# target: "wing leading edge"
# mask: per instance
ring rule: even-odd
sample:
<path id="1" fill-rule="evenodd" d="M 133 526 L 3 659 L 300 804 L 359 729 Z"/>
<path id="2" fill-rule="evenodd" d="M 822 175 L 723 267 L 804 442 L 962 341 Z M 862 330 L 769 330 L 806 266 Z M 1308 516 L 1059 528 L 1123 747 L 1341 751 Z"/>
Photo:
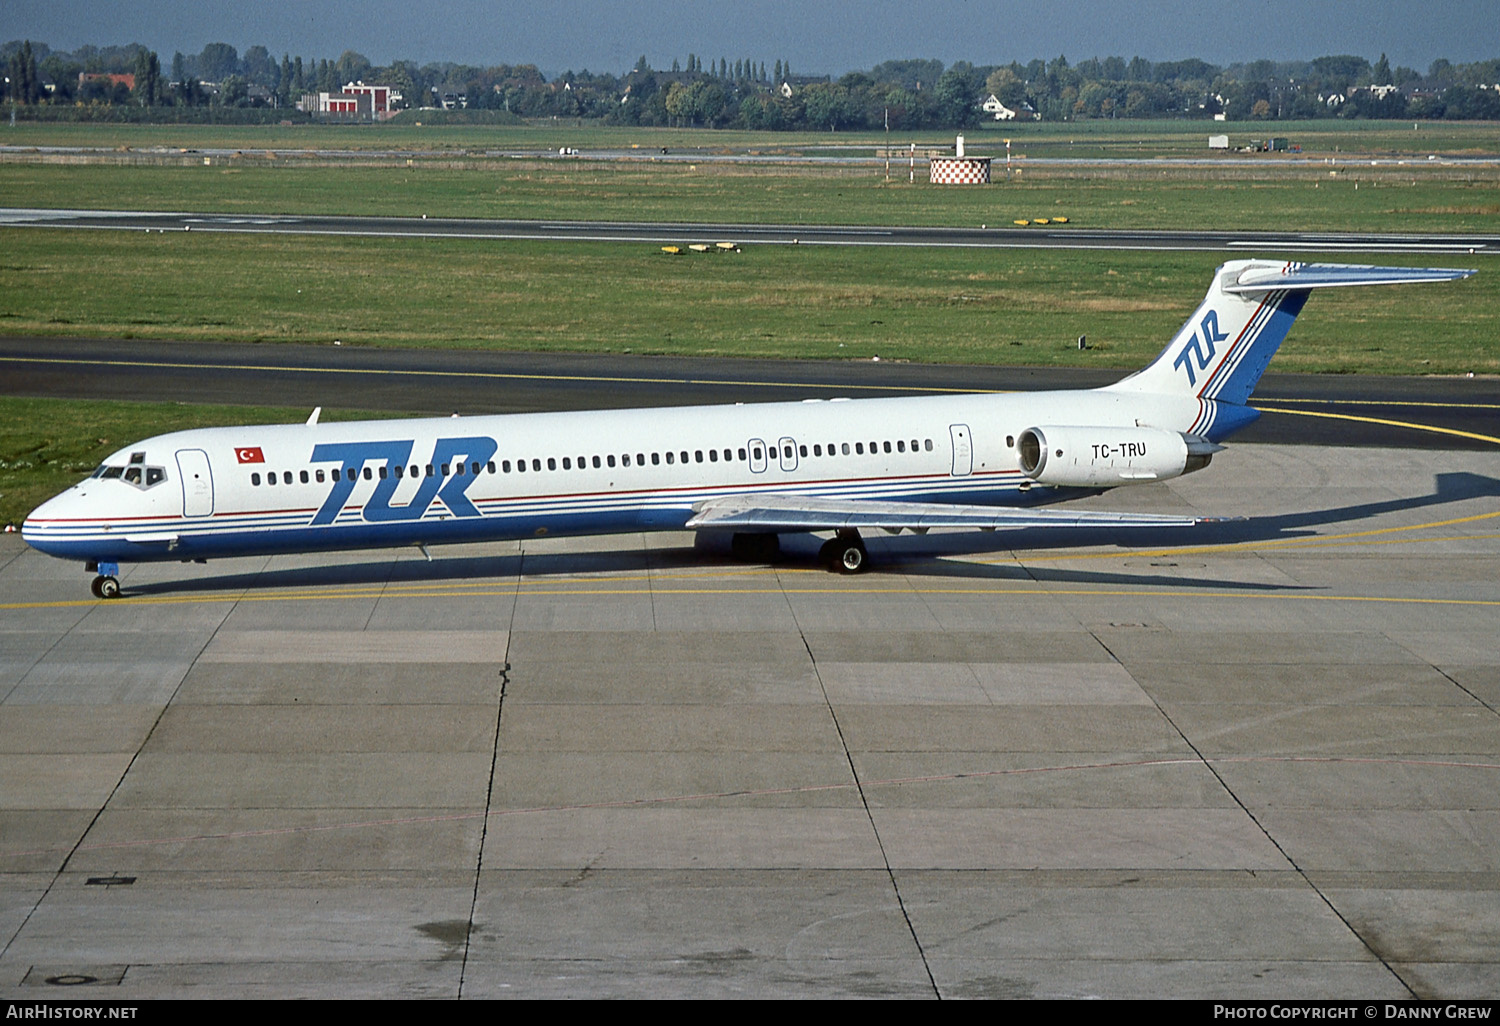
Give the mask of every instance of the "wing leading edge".
<path id="1" fill-rule="evenodd" d="M 1040 509 L 903 502 L 853 502 L 798 495 L 737 495 L 699 502 L 685 526 L 690 529 L 716 529 L 740 531 L 793 532 L 871 530 L 924 532 L 933 528 L 965 528 L 986 530 L 1040 528 L 1141 528 L 1186 527 L 1223 518 L 1060 509 Z"/>

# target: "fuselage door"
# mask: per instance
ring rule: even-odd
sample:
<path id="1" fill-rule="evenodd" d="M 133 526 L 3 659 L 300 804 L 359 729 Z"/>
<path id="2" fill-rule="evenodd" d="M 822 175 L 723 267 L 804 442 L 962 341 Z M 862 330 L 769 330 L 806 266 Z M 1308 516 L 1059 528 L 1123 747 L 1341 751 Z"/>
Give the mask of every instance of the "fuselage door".
<path id="1" fill-rule="evenodd" d="M 952 476 L 968 476 L 972 471 L 972 443 L 969 429 L 966 425 L 956 424 L 950 426 L 950 432 L 952 443 Z"/>
<path id="2" fill-rule="evenodd" d="M 183 516 L 188 517 L 203 517 L 213 514 L 214 501 L 211 471 L 207 455 L 203 450 L 193 449 L 177 450 L 176 459 L 181 478 L 183 495 Z"/>
<path id="3" fill-rule="evenodd" d="M 783 436 L 778 443 L 780 463 L 782 471 L 789 473 L 795 471 L 798 465 L 797 447 L 793 438 Z"/>
<path id="4" fill-rule="evenodd" d="M 750 470 L 754 473 L 762 473 L 766 471 L 768 466 L 767 446 L 761 439 L 751 439 L 748 444 L 750 460 Z"/>

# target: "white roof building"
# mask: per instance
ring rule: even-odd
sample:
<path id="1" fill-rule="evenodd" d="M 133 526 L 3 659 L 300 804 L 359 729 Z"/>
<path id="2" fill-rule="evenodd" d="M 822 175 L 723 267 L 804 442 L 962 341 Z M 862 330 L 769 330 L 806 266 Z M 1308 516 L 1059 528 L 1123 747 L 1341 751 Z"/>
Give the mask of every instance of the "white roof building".
<path id="1" fill-rule="evenodd" d="M 1014 110 L 1006 106 L 992 93 L 981 105 L 981 109 L 994 117 L 998 121 L 1011 121 L 1019 118 L 1035 120 L 1040 120 L 1040 115 L 1026 102 L 1021 103 L 1018 110 Z"/>

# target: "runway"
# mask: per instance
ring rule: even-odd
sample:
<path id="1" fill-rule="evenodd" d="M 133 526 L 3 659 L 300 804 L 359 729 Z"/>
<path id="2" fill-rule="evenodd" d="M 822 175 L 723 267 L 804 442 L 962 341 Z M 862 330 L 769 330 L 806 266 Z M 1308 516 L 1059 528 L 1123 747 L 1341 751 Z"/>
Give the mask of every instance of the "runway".
<path id="1" fill-rule="evenodd" d="M 1088 388 L 1116 381 L 1125 371 L 938 365 L 860 361 L 779 361 L 702 358 L 380 349 L 347 347 L 53 338 L 0 338 L 0 394 L 88 399 L 118 399 L 288 406 L 304 414 L 313 407 L 400 411 L 416 414 L 478 414 L 797 400 L 815 398 Z M 1232 441 L 1490 450 L 1500 444 L 1500 379 L 1272 374 L 1267 375 L 1254 398 L 1264 417 Z"/>
<path id="2" fill-rule="evenodd" d="M 0 208 L 0 226 L 141 231 L 202 231 L 228 233 L 555 241 L 607 241 L 662 244 L 800 245 L 1091 249 L 1236 252 L 1246 256 L 1275 252 L 1337 253 L 1480 254 L 1500 247 L 1500 234 L 1438 234 L 1109 230 L 1079 227 L 992 225 L 961 228 L 720 224 L 369 217 L 225 215 L 218 214 Z"/>
<path id="3" fill-rule="evenodd" d="M 673 533 L 435 550 L 431 564 L 413 550 L 127 567 L 124 600 L 89 601 L 84 573 L 0 535 L 0 990 L 6 1000 L 258 997 L 1060 997 L 1490 1001 L 1500 984 L 1500 453 L 1250 444 L 1231 447 L 1204 472 L 1090 501 L 1151 511 L 1240 512 L 1249 520 L 1139 539 L 960 534 L 872 539 L 872 573 L 848 579 L 815 568 L 815 542 L 790 538 L 784 563 L 746 566 Z"/>

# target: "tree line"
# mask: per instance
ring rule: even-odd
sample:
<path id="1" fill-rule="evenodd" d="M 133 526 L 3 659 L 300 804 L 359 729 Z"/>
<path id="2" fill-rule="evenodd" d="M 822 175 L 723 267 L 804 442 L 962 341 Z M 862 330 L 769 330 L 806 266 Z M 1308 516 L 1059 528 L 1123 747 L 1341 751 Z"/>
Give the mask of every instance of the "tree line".
<path id="1" fill-rule="evenodd" d="M 350 49 L 335 59 L 282 55 L 279 61 L 263 46 L 252 46 L 242 55 L 229 43 L 210 43 L 198 54 L 175 53 L 165 71 L 157 55 L 139 44 L 54 51 L 41 42 L 13 41 L 0 46 L 0 61 L 7 70 L 7 100 L 22 105 L 273 108 L 288 112 L 305 92 L 335 92 L 351 81 L 392 85 L 408 107 L 444 106 L 507 112 L 522 118 L 576 118 L 628 125 L 804 130 L 965 128 L 989 117 L 979 105 L 991 95 L 1019 118 L 1053 121 L 1117 118 L 1226 118 L 1230 120 L 1340 118 L 1500 119 L 1500 58 L 1460 65 L 1439 58 L 1424 73 L 1353 55 L 1331 55 L 1298 62 L 1255 61 L 1219 66 L 1194 58 L 1162 62 L 1108 56 L 1070 64 L 1066 57 L 991 65 L 916 59 L 892 60 L 838 77 L 795 75 L 788 61 L 689 55 L 666 70 L 654 69 L 644 56 L 625 74 L 568 71 L 549 80 L 532 64 L 483 66 L 398 60 L 383 66 Z M 133 86 L 88 74 L 134 76 Z"/>

